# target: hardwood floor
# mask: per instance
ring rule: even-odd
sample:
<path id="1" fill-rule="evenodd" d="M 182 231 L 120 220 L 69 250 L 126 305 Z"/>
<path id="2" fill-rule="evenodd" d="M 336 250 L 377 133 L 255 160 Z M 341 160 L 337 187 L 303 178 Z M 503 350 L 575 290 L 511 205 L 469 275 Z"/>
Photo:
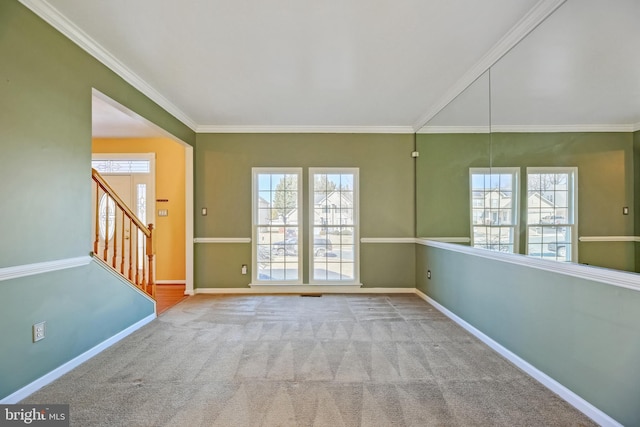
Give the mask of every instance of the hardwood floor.
<path id="1" fill-rule="evenodd" d="M 157 314 L 159 315 L 182 300 L 183 300 L 189 297 L 184 294 L 185 288 L 185 284 L 156 284 L 156 302 Z"/>

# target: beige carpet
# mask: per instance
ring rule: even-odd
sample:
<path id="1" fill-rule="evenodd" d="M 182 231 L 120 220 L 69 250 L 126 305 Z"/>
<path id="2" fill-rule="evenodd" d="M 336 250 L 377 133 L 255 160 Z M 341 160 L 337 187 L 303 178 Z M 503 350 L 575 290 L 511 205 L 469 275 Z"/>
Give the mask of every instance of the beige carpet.
<path id="1" fill-rule="evenodd" d="M 416 296 L 412 295 L 325 295 L 321 297 L 282 296 L 197 296 L 185 300 L 151 323 L 27 399 L 25 403 L 69 403 L 73 426 L 498 426 L 586 426 L 595 424 Z"/>

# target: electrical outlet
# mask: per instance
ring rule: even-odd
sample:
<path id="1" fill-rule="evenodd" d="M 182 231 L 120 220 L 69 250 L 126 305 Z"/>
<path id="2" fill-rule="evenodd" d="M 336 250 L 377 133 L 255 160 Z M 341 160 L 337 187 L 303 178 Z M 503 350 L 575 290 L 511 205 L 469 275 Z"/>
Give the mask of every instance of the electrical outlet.
<path id="1" fill-rule="evenodd" d="M 427 270 L 427 279 L 431 279 L 431 271 L 429 270 Z"/>
<path id="2" fill-rule="evenodd" d="M 243 264 L 241 270 L 242 275 L 246 275 L 247 273 L 247 265 L 245 264 Z"/>
<path id="3" fill-rule="evenodd" d="M 45 321 L 34 324 L 32 328 L 33 337 L 33 341 L 34 343 L 45 338 Z"/>

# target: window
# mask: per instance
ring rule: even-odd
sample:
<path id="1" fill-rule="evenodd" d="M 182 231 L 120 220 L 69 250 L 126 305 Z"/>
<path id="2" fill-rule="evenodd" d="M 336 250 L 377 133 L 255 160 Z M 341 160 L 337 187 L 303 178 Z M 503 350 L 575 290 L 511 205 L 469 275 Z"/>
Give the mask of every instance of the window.
<path id="1" fill-rule="evenodd" d="M 576 208 L 577 168 L 527 168 L 527 255 L 547 259 L 563 261 L 577 261 L 577 232 L 576 221 L 577 215 Z"/>
<path id="2" fill-rule="evenodd" d="M 111 241 L 115 232 L 116 210 L 116 205 L 112 198 L 105 193 L 100 199 L 99 204 L 99 227 L 101 240 L 107 240 Z M 107 225 L 108 227 L 108 233 L 107 230 Z"/>
<path id="3" fill-rule="evenodd" d="M 111 159 L 92 159 L 92 168 L 97 170 L 100 174 L 128 174 L 139 173 L 146 174 L 150 173 L 151 163 L 149 160 L 122 159 L 123 160 Z"/>
<path id="4" fill-rule="evenodd" d="M 92 168 L 97 170 L 105 179 L 137 217 L 145 224 L 153 223 L 157 225 L 155 218 L 155 153 L 93 153 L 91 162 Z M 122 223 L 122 213 L 116 218 L 115 202 L 104 193 L 99 198 L 98 211 L 98 219 L 99 231 L 101 239 L 111 241 L 115 230 L 115 222 Z M 142 231 L 138 231 L 137 237 L 138 253 L 144 253 L 145 238 Z M 139 257 L 138 264 L 141 269 L 144 262 L 144 257 Z M 92 187 L 93 195 L 92 200 L 98 197 L 95 192 L 96 188 Z M 127 225 L 126 234 L 130 232 Z M 93 235 L 96 230 L 92 230 Z"/>
<path id="5" fill-rule="evenodd" d="M 113 239 L 116 225 L 116 220 L 121 224 L 124 219 L 122 213 L 116 218 L 116 206 L 114 200 L 105 193 L 101 197 L 99 203 L 99 228 L 101 240 L 111 241 Z M 136 183 L 136 198 L 135 215 L 141 220 L 143 224 L 148 224 L 146 216 L 147 204 L 147 184 L 143 183 Z M 144 253 L 145 236 L 141 230 L 138 230 L 138 236 L 136 240 L 138 253 Z M 138 261 L 138 267 L 143 268 L 144 257 L 141 257 Z M 131 232 L 129 231 L 130 225 L 126 227 L 127 233 Z"/>
<path id="6" fill-rule="evenodd" d="M 471 246 L 480 248 L 513 253 L 517 245 L 518 215 L 518 184 L 519 168 L 470 168 L 471 197 L 471 217 L 472 237 Z"/>
<path id="7" fill-rule="evenodd" d="M 283 282 L 302 283 L 301 260 L 302 252 L 298 240 L 301 236 L 300 231 L 301 223 L 302 189 L 301 168 L 253 168 L 253 200 L 252 205 L 253 215 L 253 279 L 254 283 L 278 281 Z"/>
<path id="8" fill-rule="evenodd" d="M 310 168 L 310 216 L 311 232 L 309 245 L 310 260 L 311 282 L 354 282 L 359 279 L 357 246 L 359 232 L 358 225 L 358 169 L 324 168 Z"/>

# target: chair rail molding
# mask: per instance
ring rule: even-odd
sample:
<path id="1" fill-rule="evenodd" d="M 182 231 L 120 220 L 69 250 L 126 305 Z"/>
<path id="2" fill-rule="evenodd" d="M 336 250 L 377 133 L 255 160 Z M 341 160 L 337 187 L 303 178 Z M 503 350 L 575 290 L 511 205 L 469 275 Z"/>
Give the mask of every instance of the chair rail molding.
<path id="1" fill-rule="evenodd" d="M 579 239 L 580 242 L 640 242 L 640 236 L 580 236 Z"/>
<path id="2" fill-rule="evenodd" d="M 251 243 L 252 239 L 251 238 L 235 237 L 199 237 L 194 239 L 194 243 L 247 243 Z"/>
<path id="3" fill-rule="evenodd" d="M 398 244 L 411 243 L 415 243 L 416 241 L 414 237 L 374 237 L 366 238 L 364 237 L 360 239 L 360 243 L 383 243 Z"/>
<path id="4" fill-rule="evenodd" d="M 468 237 L 418 237 L 420 238 L 416 238 L 416 243 L 420 244 L 424 240 L 425 240 L 448 243 L 470 243 L 472 238 Z"/>
<path id="5" fill-rule="evenodd" d="M 498 252 L 464 245 L 453 244 L 435 241 L 427 239 L 418 239 L 418 244 L 424 245 L 494 260 L 500 262 L 504 262 L 571 276 L 606 284 L 628 289 L 636 291 L 640 291 L 640 274 L 628 272 L 580 264 L 560 262 L 529 257 L 524 255 Z"/>
<path id="6" fill-rule="evenodd" d="M 0 281 L 14 279 L 22 277 L 46 273 L 71 268 L 81 267 L 89 264 L 92 260 L 91 256 L 87 255 L 78 257 L 62 259 L 22 265 L 0 268 Z"/>

